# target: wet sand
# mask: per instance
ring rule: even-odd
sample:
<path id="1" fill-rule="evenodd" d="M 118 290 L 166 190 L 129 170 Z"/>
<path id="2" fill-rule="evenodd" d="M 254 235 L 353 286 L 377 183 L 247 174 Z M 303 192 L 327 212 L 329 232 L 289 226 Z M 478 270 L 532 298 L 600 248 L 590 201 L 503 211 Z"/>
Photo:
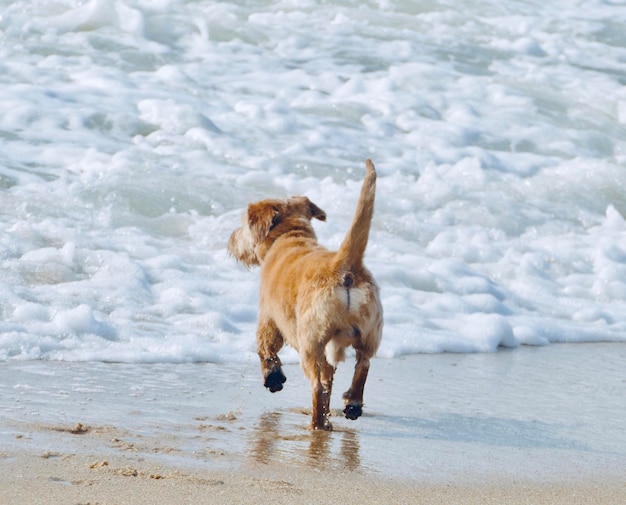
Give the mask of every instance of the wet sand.
<path id="1" fill-rule="evenodd" d="M 373 362 L 364 417 L 353 423 L 340 416 L 341 386 L 348 384 L 351 362 L 339 368 L 333 400 L 335 432 L 327 433 L 307 431 L 309 389 L 297 365 L 286 366 L 288 381 L 283 392 L 272 395 L 263 390 L 256 364 L 131 365 L 96 363 L 14 362 L 0 364 L 0 504 L 243 503 L 332 503 L 346 500 L 367 503 L 623 503 L 626 496 L 626 443 L 623 427 L 626 416 L 623 370 L 626 346 L 619 344 L 589 344 L 523 348 L 491 354 L 425 355 Z"/>

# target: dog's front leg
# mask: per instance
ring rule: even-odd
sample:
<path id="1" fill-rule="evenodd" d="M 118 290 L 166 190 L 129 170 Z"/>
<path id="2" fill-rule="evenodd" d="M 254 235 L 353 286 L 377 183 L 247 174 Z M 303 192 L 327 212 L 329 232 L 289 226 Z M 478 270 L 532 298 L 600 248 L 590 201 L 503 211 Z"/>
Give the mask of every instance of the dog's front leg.
<path id="1" fill-rule="evenodd" d="M 282 370 L 282 365 L 280 359 L 277 354 L 284 345 L 284 338 L 273 320 L 268 318 L 259 319 L 259 324 L 257 330 L 257 348 L 260 359 L 264 381 L 264 385 L 272 393 L 282 390 L 286 378 Z"/>
<path id="2" fill-rule="evenodd" d="M 343 394 L 344 403 L 345 405 L 344 413 L 347 419 L 355 420 L 362 415 L 363 396 L 364 388 L 369 369 L 369 357 L 365 356 L 362 351 L 357 351 L 356 356 L 356 360 L 355 371 L 350 389 Z"/>

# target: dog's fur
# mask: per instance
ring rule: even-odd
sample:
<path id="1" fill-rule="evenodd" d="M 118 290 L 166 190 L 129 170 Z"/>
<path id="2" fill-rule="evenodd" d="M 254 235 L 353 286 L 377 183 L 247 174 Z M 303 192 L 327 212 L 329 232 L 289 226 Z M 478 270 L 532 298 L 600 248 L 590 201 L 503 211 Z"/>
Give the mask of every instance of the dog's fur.
<path id="1" fill-rule="evenodd" d="M 373 163 L 368 159 L 366 163 L 366 174 L 351 227 L 337 252 L 331 252 L 318 244 L 311 222 L 313 218 L 324 221 L 327 214 L 306 197 L 295 197 L 285 200 L 266 200 L 250 204 L 242 220 L 242 226 L 233 232 L 228 243 L 228 252 L 247 266 L 261 265 L 260 307 L 257 334 L 257 344 L 265 385 L 271 392 L 281 391 L 286 380 L 277 354 L 286 341 L 300 353 L 302 367 L 312 386 L 312 429 L 332 430 L 332 426 L 328 420 L 333 377 L 337 363 L 344 360 L 346 348 L 351 345 L 356 350 L 356 365 L 351 387 L 343 395 L 345 406 L 344 412 L 347 418 L 356 419 L 362 414 L 363 394 L 371 357 L 375 354 L 381 339 L 383 317 L 378 288 L 371 274 L 363 265 L 363 257 L 366 247 L 374 208 L 376 175 Z"/>

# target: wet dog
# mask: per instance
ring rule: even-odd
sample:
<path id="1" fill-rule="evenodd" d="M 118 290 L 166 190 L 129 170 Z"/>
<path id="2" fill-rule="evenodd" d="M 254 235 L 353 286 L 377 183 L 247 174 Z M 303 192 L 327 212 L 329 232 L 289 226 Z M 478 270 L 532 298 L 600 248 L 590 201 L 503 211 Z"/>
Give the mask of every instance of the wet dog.
<path id="1" fill-rule="evenodd" d="M 362 415 L 363 393 L 370 362 L 379 345 L 382 334 L 383 315 L 378 288 L 371 274 L 363 265 L 363 256 L 367 245 L 375 201 L 376 173 L 373 163 L 368 159 L 366 163 L 366 174 L 352 223 L 338 251 L 332 252 L 319 245 L 311 223 L 312 218 L 325 221 L 327 214 L 306 197 L 295 197 L 284 200 L 269 199 L 250 204 L 243 216 L 242 226 L 232 233 L 228 245 L 229 253 L 247 266 L 261 265 L 261 277 L 259 317 L 256 339 L 265 385 L 272 393 L 282 390 L 285 380 L 278 353 L 286 342 L 299 352 L 303 370 L 312 385 L 312 429 L 332 430 L 329 418 L 333 377 L 337 364 L 345 359 L 345 349 L 352 345 L 356 354 L 356 364 L 351 386 L 343 395 L 346 418 L 355 420 Z"/>

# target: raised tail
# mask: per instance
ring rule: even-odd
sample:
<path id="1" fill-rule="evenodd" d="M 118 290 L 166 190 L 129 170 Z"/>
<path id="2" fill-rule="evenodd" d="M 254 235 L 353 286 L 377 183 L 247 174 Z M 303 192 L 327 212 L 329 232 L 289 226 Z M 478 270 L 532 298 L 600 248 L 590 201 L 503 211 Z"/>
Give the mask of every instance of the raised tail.
<path id="1" fill-rule="evenodd" d="M 351 226 L 344 239 L 336 255 L 336 264 L 339 266 L 347 266 L 361 264 L 368 241 L 370 226 L 374 209 L 376 182 L 376 173 L 374 165 L 370 159 L 366 159 L 366 175 L 361 190 L 356 210 L 352 222 Z"/>

